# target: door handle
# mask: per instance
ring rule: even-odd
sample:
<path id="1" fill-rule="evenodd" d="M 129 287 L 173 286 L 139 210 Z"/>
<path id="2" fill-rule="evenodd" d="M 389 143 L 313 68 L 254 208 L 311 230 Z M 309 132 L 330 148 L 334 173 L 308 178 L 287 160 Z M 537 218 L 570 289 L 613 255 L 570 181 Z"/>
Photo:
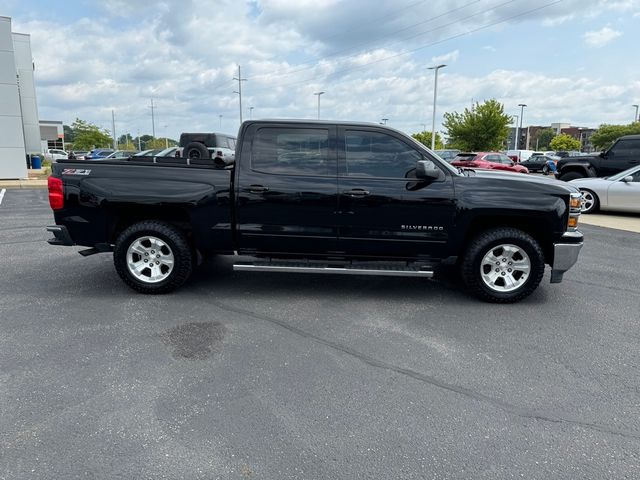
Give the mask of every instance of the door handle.
<path id="1" fill-rule="evenodd" d="M 348 191 L 342 192 L 346 195 L 354 197 L 362 197 L 366 196 L 370 194 L 371 193 L 367 190 L 357 188 Z"/>
<path id="2" fill-rule="evenodd" d="M 251 193 L 262 193 L 266 192 L 270 189 L 269 188 L 262 185 L 251 185 L 247 188 L 245 188 L 245 191 L 247 191 Z"/>

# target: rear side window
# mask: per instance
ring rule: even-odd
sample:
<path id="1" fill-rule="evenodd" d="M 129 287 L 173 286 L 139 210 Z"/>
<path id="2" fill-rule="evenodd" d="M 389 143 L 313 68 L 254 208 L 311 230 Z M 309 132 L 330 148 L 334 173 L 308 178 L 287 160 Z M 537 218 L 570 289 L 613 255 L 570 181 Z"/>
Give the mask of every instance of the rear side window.
<path id="1" fill-rule="evenodd" d="M 253 170 L 273 174 L 296 175 L 328 176 L 336 174 L 335 163 L 330 161 L 328 145 L 329 133 L 327 129 L 297 129 L 268 127 L 258 129 L 252 144 L 251 164 Z"/>
<path id="2" fill-rule="evenodd" d="M 407 178 L 410 172 L 415 170 L 417 162 L 423 158 L 421 154 L 409 145 L 389 135 L 377 132 L 357 131 L 346 130 L 345 138 L 346 175 L 360 177 L 397 178 Z"/>

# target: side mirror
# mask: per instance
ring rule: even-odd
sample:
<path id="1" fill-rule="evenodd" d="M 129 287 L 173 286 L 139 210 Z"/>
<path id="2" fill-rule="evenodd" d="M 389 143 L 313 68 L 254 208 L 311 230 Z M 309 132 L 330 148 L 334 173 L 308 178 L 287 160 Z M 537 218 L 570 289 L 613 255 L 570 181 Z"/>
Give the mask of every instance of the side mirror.
<path id="1" fill-rule="evenodd" d="M 633 176 L 629 175 L 630 176 L 626 176 L 623 178 L 623 182 L 628 183 L 633 182 Z"/>
<path id="2" fill-rule="evenodd" d="M 441 178 L 442 172 L 432 161 L 428 160 L 421 160 L 417 162 L 416 171 L 416 178 L 435 180 Z"/>
<path id="3" fill-rule="evenodd" d="M 599 154 L 600 157 L 605 157 L 605 152 L 603 149 Z"/>

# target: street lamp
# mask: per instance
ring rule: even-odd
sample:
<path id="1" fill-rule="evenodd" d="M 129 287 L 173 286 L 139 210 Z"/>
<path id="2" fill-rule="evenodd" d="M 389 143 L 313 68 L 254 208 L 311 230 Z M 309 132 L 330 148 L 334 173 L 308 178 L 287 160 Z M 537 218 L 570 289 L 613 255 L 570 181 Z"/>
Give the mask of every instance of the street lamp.
<path id="1" fill-rule="evenodd" d="M 254 107 L 252 106 L 249 107 L 250 119 L 252 119 L 252 112 L 254 109 Z"/>
<path id="2" fill-rule="evenodd" d="M 163 125 L 163 127 L 165 131 L 165 148 L 168 149 L 168 140 L 167 131 L 168 125 Z"/>
<path id="3" fill-rule="evenodd" d="M 639 105 L 636 104 L 631 106 L 636 108 L 635 109 L 634 122 L 636 122 L 640 120 L 639 116 L 638 118 L 638 113 Z"/>
<path id="4" fill-rule="evenodd" d="M 519 131 L 518 126 L 518 122 L 519 116 L 517 115 L 512 115 L 512 117 L 515 117 L 515 123 L 514 121 L 515 126 L 515 130 L 514 143 L 514 150 L 517 149 L 517 140 Z"/>
<path id="5" fill-rule="evenodd" d="M 519 104 L 517 105 L 521 107 L 521 112 L 519 120 L 520 120 L 520 123 L 519 130 L 522 130 L 523 116 L 524 108 L 528 106 L 525 104 Z M 517 131 L 516 142 L 516 148 L 514 149 L 518 150 L 519 142 L 519 131 Z"/>
<path id="6" fill-rule="evenodd" d="M 390 119 L 386 118 L 382 118 L 381 120 L 381 124 L 384 125 L 386 125 L 388 120 Z"/>
<path id="7" fill-rule="evenodd" d="M 432 126 L 431 150 L 435 150 L 435 127 L 436 111 L 437 91 L 438 73 L 439 69 L 446 67 L 445 63 L 436 66 L 427 68 L 430 70 L 435 70 L 434 83 L 434 96 L 433 105 Z"/>
<path id="8" fill-rule="evenodd" d="M 223 115 L 221 114 L 219 114 L 219 126 L 221 130 L 222 127 L 222 119 Z"/>
<path id="9" fill-rule="evenodd" d="M 325 93 L 324 91 L 320 91 L 322 92 L 317 92 L 313 94 L 318 96 L 318 106 L 317 115 L 318 121 L 320 118 L 320 99 L 321 95 Z"/>

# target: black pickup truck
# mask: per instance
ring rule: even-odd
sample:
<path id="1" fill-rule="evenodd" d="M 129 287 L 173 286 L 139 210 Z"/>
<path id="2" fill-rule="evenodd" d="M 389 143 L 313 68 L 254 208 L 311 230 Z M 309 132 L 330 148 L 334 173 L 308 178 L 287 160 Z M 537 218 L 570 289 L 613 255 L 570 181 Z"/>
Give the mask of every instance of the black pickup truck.
<path id="1" fill-rule="evenodd" d="M 588 155 L 568 157 L 560 159 L 557 163 L 557 176 L 560 180 L 567 181 L 589 177 L 601 177 L 610 176 L 628 169 L 640 164 L 640 135 L 629 135 L 621 137 L 607 150 L 595 155 Z"/>
<path id="2" fill-rule="evenodd" d="M 78 253 L 113 252 L 116 271 L 128 286 L 143 293 L 166 293 L 183 284 L 200 261 L 210 255 L 241 255 L 249 259 L 235 261 L 235 270 L 428 277 L 457 265 L 469 290 L 486 301 L 513 302 L 528 296 L 540 284 L 546 264 L 552 266 L 551 283 L 558 283 L 577 260 L 584 236 L 576 229 L 582 201 L 578 190 L 558 180 L 507 173 L 455 169 L 408 135 L 377 124 L 276 120 L 244 122 L 240 128 L 234 164 L 208 159 L 170 158 L 109 160 L 90 163 L 63 160 L 55 164 L 49 182 L 49 197 L 56 224 L 47 229 L 56 236 L 48 242 L 55 245 L 78 245 L 90 247 Z"/>

